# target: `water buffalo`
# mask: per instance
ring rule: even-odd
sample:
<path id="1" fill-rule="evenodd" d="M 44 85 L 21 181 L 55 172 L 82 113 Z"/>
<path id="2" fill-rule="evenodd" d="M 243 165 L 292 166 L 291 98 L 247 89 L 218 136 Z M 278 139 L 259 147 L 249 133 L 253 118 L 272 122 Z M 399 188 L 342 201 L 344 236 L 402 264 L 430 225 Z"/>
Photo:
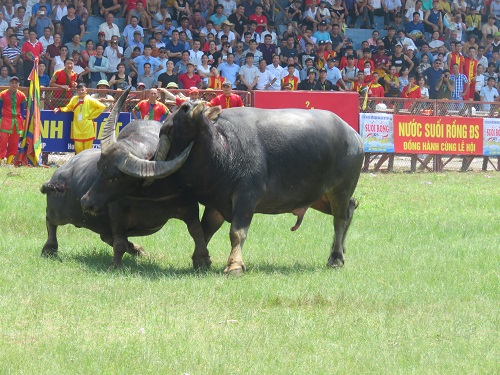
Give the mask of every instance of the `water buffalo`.
<path id="1" fill-rule="evenodd" d="M 42 251 L 42 255 L 56 254 L 58 246 L 56 235 L 57 226 L 70 223 L 78 227 L 84 227 L 100 234 L 103 241 L 113 246 L 114 252 L 113 265 L 121 267 L 124 252 L 135 254 L 141 251 L 140 247 L 128 241 L 128 236 L 143 236 L 157 232 L 170 218 L 176 218 L 184 221 L 195 243 L 195 250 L 192 258 L 194 267 L 210 266 L 210 259 L 199 219 L 199 203 L 191 196 L 183 192 L 171 177 L 165 177 L 143 186 L 151 169 L 137 170 L 139 176 L 142 171 L 143 177 L 130 177 L 119 170 L 125 165 L 131 169 L 135 161 L 152 158 L 157 148 L 161 123 L 154 121 L 135 121 L 126 126 L 116 140 L 115 135 L 116 118 L 127 94 L 121 97 L 108 118 L 108 132 L 103 135 L 102 150 L 90 150 L 77 155 L 55 172 L 51 180 L 42 186 L 42 192 L 47 194 L 47 211 L 46 220 L 49 237 Z M 153 169 L 156 175 L 167 176 L 181 165 L 189 153 L 189 147 L 177 159 L 169 163 L 168 172 L 163 173 L 161 168 Z M 95 205 L 91 205 L 88 199 L 90 193 L 93 197 Z"/>
<path id="2" fill-rule="evenodd" d="M 232 248 L 225 272 L 239 275 L 245 268 L 242 256 L 242 248 L 254 213 L 276 214 L 292 212 L 299 216 L 298 225 L 307 208 L 311 207 L 334 216 L 334 240 L 328 262 L 328 266 L 342 266 L 344 262 L 344 242 L 356 205 L 352 197 L 358 181 L 364 156 L 362 140 L 353 129 L 336 115 L 328 111 L 291 109 L 277 110 L 265 110 L 253 108 L 234 108 L 221 111 L 220 107 L 208 108 L 198 102 L 186 102 L 171 116 L 166 120 L 160 134 L 160 142 L 157 153 L 157 160 L 170 160 L 178 156 L 191 142 L 195 143 L 185 163 L 176 173 L 176 178 L 185 189 L 189 189 L 206 208 L 202 221 L 206 243 L 225 221 L 231 222 L 230 239 Z"/>

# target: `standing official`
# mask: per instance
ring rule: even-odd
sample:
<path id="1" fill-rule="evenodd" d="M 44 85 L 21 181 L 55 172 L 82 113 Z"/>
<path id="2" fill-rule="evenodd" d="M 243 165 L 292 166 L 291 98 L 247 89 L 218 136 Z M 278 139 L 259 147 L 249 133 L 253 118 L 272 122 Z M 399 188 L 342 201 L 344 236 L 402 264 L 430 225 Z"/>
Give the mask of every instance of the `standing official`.
<path id="1" fill-rule="evenodd" d="M 26 107 L 27 99 L 23 92 L 18 90 L 20 82 L 18 77 L 14 76 L 10 78 L 9 85 L 9 89 L 5 90 L 0 93 L 0 112 L 2 117 L 0 131 L 0 162 L 10 164 L 17 152 L 20 134 L 24 131 L 24 122 L 26 114 Z"/>

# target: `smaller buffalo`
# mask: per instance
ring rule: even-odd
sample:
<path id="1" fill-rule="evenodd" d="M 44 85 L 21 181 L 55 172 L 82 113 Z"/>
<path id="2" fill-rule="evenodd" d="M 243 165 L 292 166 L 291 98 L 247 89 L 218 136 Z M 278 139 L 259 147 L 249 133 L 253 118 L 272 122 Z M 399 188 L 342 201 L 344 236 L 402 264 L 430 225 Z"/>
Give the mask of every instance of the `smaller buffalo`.
<path id="1" fill-rule="evenodd" d="M 112 162 L 130 164 L 130 160 L 137 158 L 152 158 L 158 145 L 161 123 L 154 121 L 135 121 L 126 126 L 116 140 L 113 135 L 119 110 L 127 96 L 123 94 L 108 118 L 108 132 L 103 140 L 104 151 L 96 150 L 88 150 L 77 155 L 57 170 L 49 181 L 42 186 L 41 192 L 47 195 L 46 223 L 49 237 L 42 250 L 42 256 L 56 255 L 58 250 L 56 231 L 58 226 L 68 224 L 86 228 L 99 234 L 102 240 L 114 248 L 113 264 L 120 268 L 122 264 L 122 258 L 125 252 L 135 255 L 144 253 L 141 247 L 128 241 L 129 236 L 143 236 L 155 233 L 171 218 L 176 218 L 184 221 L 195 243 L 195 250 L 192 258 L 194 268 L 209 267 L 211 263 L 199 218 L 199 207 L 197 201 L 183 192 L 170 176 L 147 184 L 145 178 L 132 178 L 122 173 Z M 91 188 L 95 194 L 105 199 L 105 203 L 99 207 L 81 203 L 89 202 L 84 197 Z M 189 149 L 169 166 L 176 171 L 175 164 L 183 162 L 189 153 Z M 110 185 L 121 189 L 113 189 L 113 194 L 109 196 L 107 189 Z"/>

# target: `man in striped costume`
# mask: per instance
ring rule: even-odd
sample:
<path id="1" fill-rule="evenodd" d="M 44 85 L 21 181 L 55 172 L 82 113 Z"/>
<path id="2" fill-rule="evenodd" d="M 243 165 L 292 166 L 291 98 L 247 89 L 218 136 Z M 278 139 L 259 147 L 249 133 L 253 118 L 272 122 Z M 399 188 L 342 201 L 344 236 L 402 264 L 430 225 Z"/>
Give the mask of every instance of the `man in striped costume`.
<path id="1" fill-rule="evenodd" d="M 232 93 L 232 83 L 226 80 L 222 85 L 223 94 L 217 96 L 210 101 L 209 106 L 220 106 L 224 109 L 238 107 L 244 107 L 242 100 L 240 96 Z"/>
<path id="2" fill-rule="evenodd" d="M 138 111 L 140 115 L 140 119 L 147 120 L 153 120 L 160 121 L 169 114 L 169 109 L 162 103 L 157 100 L 158 96 L 158 90 L 153 88 L 149 92 L 149 99 L 141 100 L 132 110 L 132 114 L 135 119 L 138 120 L 137 113 Z"/>
<path id="3" fill-rule="evenodd" d="M 26 114 L 26 107 L 27 101 L 26 96 L 22 92 L 18 90 L 20 82 L 16 76 L 10 77 L 9 85 L 9 89 L 5 90 L 0 93 L 0 111 L 2 119 L 0 129 L 0 161 L 4 162 L 4 160 L 7 156 L 6 163 L 10 164 L 18 149 L 19 137 L 24 129 L 24 122 Z"/>

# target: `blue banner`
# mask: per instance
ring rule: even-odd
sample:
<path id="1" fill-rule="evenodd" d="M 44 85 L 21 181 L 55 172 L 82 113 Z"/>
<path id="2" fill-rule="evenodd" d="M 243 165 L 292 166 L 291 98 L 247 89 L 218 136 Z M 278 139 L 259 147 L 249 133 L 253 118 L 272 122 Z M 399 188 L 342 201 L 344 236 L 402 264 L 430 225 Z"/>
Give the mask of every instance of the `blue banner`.
<path id="1" fill-rule="evenodd" d="M 43 152 L 74 152 L 74 142 L 70 139 L 71 129 L 71 123 L 73 119 L 73 112 L 60 112 L 56 114 L 49 110 L 43 110 L 41 113 L 41 125 L 42 147 Z M 109 112 L 104 112 L 95 120 L 96 126 L 96 139 L 93 144 L 93 148 L 100 149 L 101 132 L 106 120 L 109 115 Z M 130 112 L 120 113 L 118 118 L 117 129 L 118 132 L 131 121 L 131 116 Z"/>

